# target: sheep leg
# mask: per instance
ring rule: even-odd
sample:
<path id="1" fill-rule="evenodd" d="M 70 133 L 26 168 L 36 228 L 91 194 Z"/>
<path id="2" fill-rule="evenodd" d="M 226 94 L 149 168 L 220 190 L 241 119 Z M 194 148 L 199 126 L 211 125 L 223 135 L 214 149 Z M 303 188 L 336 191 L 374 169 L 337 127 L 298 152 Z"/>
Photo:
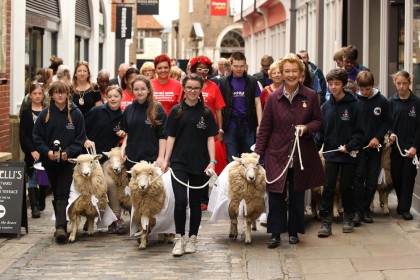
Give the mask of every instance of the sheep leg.
<path id="1" fill-rule="evenodd" d="M 88 226 L 88 234 L 89 236 L 93 236 L 94 228 L 94 218 L 89 217 L 87 218 Z"/>
<path id="2" fill-rule="evenodd" d="M 147 243 L 148 231 L 146 230 L 142 230 L 141 237 L 140 246 L 139 244 L 139 249 L 143 250 L 146 249 Z"/>
<path id="3" fill-rule="evenodd" d="M 168 235 L 168 238 L 167 243 L 169 244 L 173 244 L 174 242 L 175 234 L 171 233 Z"/>
<path id="4" fill-rule="evenodd" d="M 158 236 L 158 243 L 164 243 L 165 241 L 165 237 L 166 239 L 167 234 L 159 233 Z"/>
<path id="5" fill-rule="evenodd" d="M 81 219 L 79 215 L 76 215 L 75 218 L 72 214 L 71 216 L 72 230 L 70 235 L 69 238 L 69 242 L 71 243 L 75 242 L 76 236 L 76 235 L 78 228 Z"/>
<path id="6" fill-rule="evenodd" d="M 251 219 L 247 218 L 246 221 L 245 239 L 245 244 L 251 244 L 251 226 L 253 223 Z"/>
<path id="7" fill-rule="evenodd" d="M 333 210 L 333 215 L 335 219 L 338 219 L 340 216 L 338 207 L 339 201 L 339 199 L 335 193 L 334 197 Z"/>
<path id="8" fill-rule="evenodd" d="M 252 231 L 256 231 L 257 229 L 256 220 L 252 222 L 252 229 L 251 227 Z"/>
<path id="9" fill-rule="evenodd" d="M 239 202 L 235 201 L 231 201 L 230 205 L 229 206 L 229 215 L 231 219 L 229 238 L 233 238 L 236 239 L 238 235 L 238 229 L 237 229 L 239 209 Z"/>
<path id="10" fill-rule="evenodd" d="M 383 191 L 382 194 L 383 208 L 383 212 L 385 215 L 389 215 L 390 213 L 388 205 L 388 193 L 387 191 Z"/>

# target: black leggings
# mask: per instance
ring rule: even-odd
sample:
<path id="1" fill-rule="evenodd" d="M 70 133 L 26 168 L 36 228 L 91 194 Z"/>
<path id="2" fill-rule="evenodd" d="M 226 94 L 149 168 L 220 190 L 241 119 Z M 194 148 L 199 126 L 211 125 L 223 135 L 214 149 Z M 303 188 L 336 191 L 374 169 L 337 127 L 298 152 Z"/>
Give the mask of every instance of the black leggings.
<path id="1" fill-rule="evenodd" d="M 43 164 L 44 168 L 47 173 L 48 177 L 53 193 L 55 200 L 68 200 L 70 192 L 70 188 L 72 180 L 73 169 L 75 165 L 67 161 L 62 161 L 51 164 Z"/>
<path id="2" fill-rule="evenodd" d="M 198 231 L 201 221 L 202 214 L 201 209 L 201 201 L 202 189 L 191 189 L 186 187 L 179 183 L 172 177 L 172 184 L 175 200 L 175 205 L 174 216 L 176 232 L 178 234 L 185 235 L 186 216 L 187 206 L 189 203 L 190 211 L 190 217 L 189 236 L 198 234 Z M 207 182 L 208 177 L 204 175 L 196 175 L 192 174 L 182 171 L 174 171 L 175 176 L 182 182 L 187 183 L 192 186 L 200 186 Z M 189 194 L 187 197 L 187 193 Z"/>

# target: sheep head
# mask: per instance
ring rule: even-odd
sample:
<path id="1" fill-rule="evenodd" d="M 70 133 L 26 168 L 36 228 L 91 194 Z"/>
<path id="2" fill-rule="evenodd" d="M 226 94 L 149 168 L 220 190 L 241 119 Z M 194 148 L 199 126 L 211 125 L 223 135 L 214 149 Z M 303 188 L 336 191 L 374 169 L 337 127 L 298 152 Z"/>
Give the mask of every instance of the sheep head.
<path id="1" fill-rule="evenodd" d="M 123 164 L 121 160 L 121 148 L 119 147 L 114 147 L 116 148 L 112 148 L 110 152 L 102 152 L 109 158 L 108 162 L 109 161 L 113 171 L 116 173 L 120 173 L 123 167 Z"/>
<path id="2" fill-rule="evenodd" d="M 76 159 L 72 158 L 71 157 L 68 161 L 72 163 L 76 164 L 75 170 L 76 169 L 78 169 L 84 178 L 87 178 L 91 176 L 95 161 L 97 162 L 102 156 L 103 155 L 101 155 L 100 155 L 80 154 Z"/>
<path id="3" fill-rule="evenodd" d="M 241 175 L 250 183 L 252 183 L 256 180 L 258 170 L 260 166 L 259 161 L 260 156 L 258 154 L 254 153 L 241 153 L 241 158 L 233 157 L 234 160 L 239 163 L 239 166 L 242 167 L 240 173 L 241 171 Z"/>
<path id="4" fill-rule="evenodd" d="M 156 171 L 159 169 L 152 164 L 145 161 L 141 161 L 141 162 L 134 165 L 130 171 L 126 172 L 132 175 L 131 176 L 130 187 L 138 187 L 141 191 L 145 191 L 156 177 L 157 176 L 159 176 Z"/>

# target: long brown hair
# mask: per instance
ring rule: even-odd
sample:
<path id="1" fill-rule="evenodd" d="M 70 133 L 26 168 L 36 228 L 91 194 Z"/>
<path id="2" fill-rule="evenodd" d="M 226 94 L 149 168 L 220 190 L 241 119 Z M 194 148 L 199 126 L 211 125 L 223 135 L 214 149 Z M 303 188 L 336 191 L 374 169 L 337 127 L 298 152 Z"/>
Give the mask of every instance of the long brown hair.
<path id="1" fill-rule="evenodd" d="M 148 89 L 148 94 L 146 98 L 147 105 L 147 109 L 146 114 L 150 121 L 152 127 L 155 127 L 161 124 L 162 124 L 162 120 L 158 120 L 157 117 L 158 112 L 157 111 L 157 104 L 159 103 L 154 97 L 153 87 L 151 83 L 149 78 L 143 75 L 137 75 L 132 79 L 131 84 L 132 89 L 134 88 L 134 84 L 139 81 L 140 81 L 144 82 Z"/>
<path id="2" fill-rule="evenodd" d="M 64 93 L 64 92 L 67 93 L 67 100 L 68 118 L 69 124 L 73 124 L 72 121 L 72 119 L 70 113 L 71 104 L 70 95 L 70 91 L 68 86 L 64 83 L 60 81 L 55 81 L 51 86 L 49 90 L 49 101 L 47 104 L 48 111 L 45 119 L 45 123 L 47 123 L 49 120 L 50 116 L 50 112 L 51 100 L 54 93 L 56 91 Z"/>

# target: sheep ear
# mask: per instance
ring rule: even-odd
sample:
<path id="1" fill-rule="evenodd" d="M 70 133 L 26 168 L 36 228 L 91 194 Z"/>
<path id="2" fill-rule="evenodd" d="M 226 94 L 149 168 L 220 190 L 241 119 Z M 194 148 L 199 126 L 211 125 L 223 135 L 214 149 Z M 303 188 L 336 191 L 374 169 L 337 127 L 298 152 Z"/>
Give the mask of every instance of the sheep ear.
<path id="1" fill-rule="evenodd" d="M 232 155 L 233 160 L 237 162 L 242 163 L 242 162 L 241 158 L 240 158 L 233 156 Z"/>
<path id="2" fill-rule="evenodd" d="M 98 154 L 93 157 L 95 158 L 93 159 L 98 160 L 102 158 L 102 155 L 100 154 Z"/>
<path id="3" fill-rule="evenodd" d="M 260 155 L 254 152 L 250 154 L 252 155 L 252 156 L 258 160 L 259 160 L 260 156 Z"/>
<path id="4" fill-rule="evenodd" d="M 110 152 L 101 152 L 108 157 L 110 157 Z"/>
<path id="5" fill-rule="evenodd" d="M 76 164 L 77 163 L 77 159 L 73 158 L 69 158 L 68 160 L 71 164 L 72 163 Z"/>

